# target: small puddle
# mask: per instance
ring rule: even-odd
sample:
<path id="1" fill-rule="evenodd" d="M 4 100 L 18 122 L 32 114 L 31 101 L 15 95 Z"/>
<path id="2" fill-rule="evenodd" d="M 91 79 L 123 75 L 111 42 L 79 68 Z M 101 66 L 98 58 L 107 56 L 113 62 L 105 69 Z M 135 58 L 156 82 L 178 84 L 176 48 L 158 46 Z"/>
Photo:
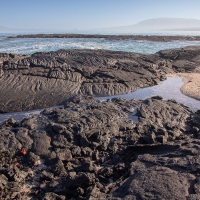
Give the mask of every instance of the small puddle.
<path id="1" fill-rule="evenodd" d="M 167 100 L 172 99 L 179 103 L 181 103 L 188 107 L 192 110 L 195 111 L 199 109 L 200 109 L 200 101 L 197 100 L 182 94 L 180 90 L 184 83 L 181 77 L 169 77 L 164 81 L 163 81 L 158 85 L 150 87 L 139 89 L 134 92 L 126 94 L 110 96 L 102 97 L 98 97 L 97 99 L 101 100 L 105 100 L 115 98 L 120 98 L 131 99 L 142 100 L 155 96 L 160 96 L 164 99 Z"/>
<path id="2" fill-rule="evenodd" d="M 27 118 L 40 113 L 40 112 L 44 110 L 42 108 L 41 110 L 27 111 L 20 112 L 16 112 L 10 113 L 0 114 L 0 125 L 5 121 L 8 119 L 12 118 L 16 120 L 16 121 L 20 121 L 24 119 L 25 118 Z"/>
<path id="3" fill-rule="evenodd" d="M 133 112 L 129 113 L 128 115 L 128 119 L 129 119 L 137 123 L 138 121 L 139 123 L 139 119 L 137 115 L 138 109 L 137 107 L 132 108 L 134 109 Z"/>
<path id="4" fill-rule="evenodd" d="M 40 109 L 31 111 L 16 112 L 10 113 L 0 114 L 0 125 L 1 125 L 7 120 L 11 118 L 12 118 L 19 122 L 26 118 L 28 118 L 34 115 L 40 114 L 43 110 L 44 112 L 44 109 Z M 63 106 L 58 106 L 49 108 L 51 110 L 55 108 L 63 108 Z"/>

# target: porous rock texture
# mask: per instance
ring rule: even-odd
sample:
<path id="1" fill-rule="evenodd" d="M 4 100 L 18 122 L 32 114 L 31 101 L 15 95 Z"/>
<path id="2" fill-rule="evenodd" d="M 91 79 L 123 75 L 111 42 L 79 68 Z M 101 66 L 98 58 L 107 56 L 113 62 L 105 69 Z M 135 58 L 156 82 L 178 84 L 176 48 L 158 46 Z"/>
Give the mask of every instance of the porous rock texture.
<path id="1" fill-rule="evenodd" d="M 52 110 L 46 109 L 40 114 L 24 120 L 19 123 L 13 120 L 8 120 L 0 128 L 0 199 L 42 199 L 46 200 L 65 199 L 136 199 L 148 200 L 159 199 L 174 199 L 193 200 L 200 199 L 200 131 L 200 112 L 192 112 L 186 107 L 171 100 L 165 101 L 158 97 L 153 98 L 142 101 L 115 99 L 101 102 L 89 96 L 78 95 L 66 101 L 64 109 L 56 108 Z M 138 119 L 132 117 L 134 109 L 138 109 L 135 115 Z"/>
<path id="2" fill-rule="evenodd" d="M 165 79 L 167 73 L 186 72 L 199 72 L 200 62 L 200 47 L 187 47 L 179 49 L 161 51 L 152 55 L 146 55 L 124 52 L 118 52 L 103 50 L 60 50 L 55 52 L 37 53 L 30 55 L 20 55 L 0 53 L 0 112 L 6 112 L 37 109 L 41 108 L 55 106 L 62 103 L 70 97 L 76 94 L 82 94 L 98 96 L 103 96 L 127 93 L 143 87 L 154 85 Z"/>
<path id="3" fill-rule="evenodd" d="M 172 63 L 172 67 L 175 72 L 185 72 L 189 73 L 191 72 L 195 72 L 199 73 L 200 71 L 200 48 L 198 45 L 197 47 L 191 46 L 187 46 L 189 47 L 179 48 L 175 49 L 163 50 L 157 53 L 156 54 L 160 57 L 169 61 Z"/>

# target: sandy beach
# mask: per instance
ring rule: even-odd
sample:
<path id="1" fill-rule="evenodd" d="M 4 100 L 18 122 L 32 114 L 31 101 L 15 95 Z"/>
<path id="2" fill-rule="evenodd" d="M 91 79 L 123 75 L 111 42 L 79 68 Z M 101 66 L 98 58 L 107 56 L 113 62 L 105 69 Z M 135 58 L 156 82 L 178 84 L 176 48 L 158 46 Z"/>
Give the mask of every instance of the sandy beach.
<path id="1" fill-rule="evenodd" d="M 175 74 L 170 74 L 167 76 L 174 77 L 178 76 L 183 77 L 184 84 L 181 89 L 181 92 L 186 95 L 196 99 L 199 100 L 200 100 L 200 74 L 198 73 L 179 73 Z"/>

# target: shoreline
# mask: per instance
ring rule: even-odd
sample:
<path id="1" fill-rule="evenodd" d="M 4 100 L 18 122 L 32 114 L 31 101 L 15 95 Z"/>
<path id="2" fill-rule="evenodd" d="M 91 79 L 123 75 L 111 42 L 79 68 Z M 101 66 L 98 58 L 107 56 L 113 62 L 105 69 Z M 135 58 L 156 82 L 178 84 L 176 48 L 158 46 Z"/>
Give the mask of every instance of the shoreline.
<path id="1" fill-rule="evenodd" d="M 149 87 L 157 84 L 161 81 L 165 79 L 167 74 L 190 73 L 195 73 L 199 71 L 200 61 L 199 62 L 200 46 L 191 46 L 189 47 L 160 51 L 154 54 L 146 55 L 136 53 L 132 53 L 103 50 L 80 50 L 76 49 L 68 50 L 60 50 L 52 52 L 40 52 L 30 55 L 0 53 L 0 81 L 1 99 L 0 112 L 12 112 L 52 107 L 57 105 L 61 105 L 67 99 L 77 94 L 101 96 L 110 96 L 132 92 L 139 88 Z M 195 92 L 191 93 L 186 92 L 191 96 L 197 98 Z"/>
<path id="2" fill-rule="evenodd" d="M 11 36 L 7 38 L 89 38 L 98 39 L 117 40 L 142 40 L 159 42 L 163 42 L 180 41 L 200 41 L 200 36 L 183 36 L 185 35 L 179 36 L 169 36 L 151 35 L 114 35 L 88 34 L 29 34 L 25 35 L 21 35 Z"/>
<path id="3" fill-rule="evenodd" d="M 42 113 L 24 119 L 20 122 L 10 119 L 0 126 L 0 185 L 2 185 L 2 193 L 0 197 L 8 199 L 113 199 L 117 198 L 124 199 L 134 198 L 153 199 L 178 199 L 200 199 L 199 184 L 199 164 L 198 157 L 200 153 L 200 111 L 195 112 L 188 107 L 173 100 L 165 100 L 158 96 L 140 100 L 112 99 L 104 102 L 89 96 L 93 94 L 114 94 L 133 90 L 147 86 L 156 85 L 166 78 L 169 73 L 177 76 L 181 72 L 185 72 L 185 81 L 189 83 L 193 79 L 198 81 L 197 76 L 189 76 L 199 71 L 200 61 L 199 62 L 200 47 L 189 47 L 178 49 L 161 51 L 151 55 L 144 55 L 132 53 L 97 50 L 61 50 L 53 52 L 45 52 L 29 55 L 0 54 L 0 88 L 1 92 L 0 101 L 0 110 L 17 110 L 42 106 L 43 108 L 54 104 L 63 103 L 63 108 L 44 109 Z M 176 96 L 180 90 L 176 91 L 173 83 L 172 89 Z M 167 93 L 170 87 L 165 87 L 162 92 Z"/>
<path id="4" fill-rule="evenodd" d="M 171 77 L 176 77 L 178 76 L 183 78 L 184 85 L 180 89 L 183 94 L 188 96 L 197 100 L 200 100 L 200 74 L 198 73 L 178 73 L 176 74 L 170 74 L 166 76 Z"/>
<path id="5" fill-rule="evenodd" d="M 198 74 L 189 74 L 185 73 L 186 74 L 177 73 L 179 74 L 168 74 L 166 75 L 167 79 L 170 78 L 175 79 L 179 78 L 181 80 L 182 84 L 179 86 L 177 91 L 177 82 L 172 81 L 172 84 L 168 84 L 168 87 L 169 91 L 173 91 L 172 93 L 176 95 L 171 97 L 172 96 L 167 95 L 168 97 L 163 96 L 162 92 L 161 91 L 165 90 L 166 86 L 164 82 L 168 81 L 166 80 L 162 81 L 157 85 L 152 86 L 138 89 L 136 91 L 124 94 L 121 94 L 113 96 L 97 97 L 92 97 L 94 98 L 101 101 L 102 100 L 107 101 L 105 100 L 111 99 L 109 100 L 116 98 L 123 98 L 127 100 L 129 100 L 133 99 L 138 101 L 142 101 L 146 99 L 152 98 L 156 96 L 158 96 L 164 99 L 169 101 L 172 99 L 176 101 L 178 103 L 180 103 L 186 106 L 192 111 L 198 111 L 200 102 L 198 98 L 197 97 L 189 96 L 187 93 L 187 91 L 191 92 L 191 91 L 190 87 L 187 87 L 188 91 L 187 89 L 184 93 L 182 89 L 183 85 L 191 83 L 191 76 L 193 77 L 196 75 L 198 76 Z M 7 119 L 12 118 L 17 121 L 19 122 L 28 117 L 28 118 L 41 113 L 46 109 L 50 110 L 56 108 L 60 108 L 64 106 L 54 106 L 56 107 L 44 108 L 40 110 L 30 110 L 20 112 L 16 112 L 10 113 L 11 112 L 5 113 L 0 113 L 0 125 L 2 125 Z M 152 88 L 159 87 L 159 85 L 161 85 L 164 84 L 165 86 L 157 90 L 153 89 L 154 92 L 157 91 L 152 97 L 150 90 L 151 92 Z M 188 98 L 188 97 L 193 99 L 192 103 L 191 100 L 186 100 L 185 103 L 182 101 L 179 100 L 184 98 L 180 97 L 180 96 L 180 94 Z M 199 104 L 196 105 L 195 101 L 194 103 L 193 101 L 195 100 L 199 102 Z M 144 95 L 144 90 L 146 90 L 146 96 L 142 96 Z M 148 93 L 148 89 L 149 87 L 150 91 Z M 191 102 L 190 104 L 187 104 L 187 102 Z M 133 96 L 134 93 L 138 93 L 134 95 Z M 175 98 L 178 97 L 177 99 Z"/>

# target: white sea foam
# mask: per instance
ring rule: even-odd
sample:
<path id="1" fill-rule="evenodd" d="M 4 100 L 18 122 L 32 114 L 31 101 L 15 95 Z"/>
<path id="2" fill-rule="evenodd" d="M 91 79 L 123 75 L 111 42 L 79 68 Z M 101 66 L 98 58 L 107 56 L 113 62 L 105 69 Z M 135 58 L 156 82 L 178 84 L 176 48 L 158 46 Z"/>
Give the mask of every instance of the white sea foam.
<path id="1" fill-rule="evenodd" d="M 86 38 L 16 38 L 8 39 L 4 36 L 0 36 L 0 52 L 16 53 L 23 54 L 31 54 L 36 52 L 40 52 L 55 51 L 61 49 L 103 49 L 119 51 L 135 52 L 139 53 L 150 54 L 165 49 L 176 48 L 193 45 L 200 45 L 200 41 L 183 41 L 163 42 L 143 41 L 125 40 L 123 41 L 113 40 Z"/>

